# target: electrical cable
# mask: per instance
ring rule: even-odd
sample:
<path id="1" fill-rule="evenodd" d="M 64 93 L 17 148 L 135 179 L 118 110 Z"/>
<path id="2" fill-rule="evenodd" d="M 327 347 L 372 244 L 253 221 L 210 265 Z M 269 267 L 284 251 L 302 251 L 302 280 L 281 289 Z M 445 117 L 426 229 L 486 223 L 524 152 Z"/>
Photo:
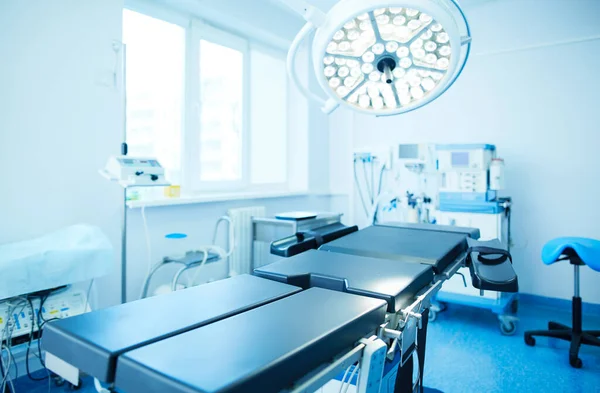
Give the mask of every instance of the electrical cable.
<path id="1" fill-rule="evenodd" d="M 356 365 L 353 370 L 349 377 L 346 387 L 343 392 L 343 393 L 347 393 L 349 388 L 351 385 L 352 380 L 355 374 L 356 374 L 359 372 L 360 368 L 358 365 Z M 358 382 L 358 379 L 357 380 Z M 414 389 L 413 390 L 414 392 Z"/>
<path id="2" fill-rule="evenodd" d="M 207 263 L 209 255 L 207 254 L 211 251 L 215 252 L 218 256 L 219 260 L 224 260 L 230 256 L 234 252 L 235 243 L 234 230 L 233 225 L 229 217 L 224 216 L 217 220 L 213 234 L 212 245 L 200 247 L 200 251 L 204 252 L 203 261 L 198 265 L 190 266 L 189 268 L 197 269 L 190 281 L 188 278 L 188 287 L 192 287 L 197 280 L 203 266 Z M 226 250 L 221 247 L 216 245 L 217 236 L 220 223 L 224 221 L 228 222 L 228 238 L 229 250 Z M 171 287 L 176 288 L 179 278 L 175 276 Z M 189 269 L 183 269 L 184 270 L 177 273 L 181 274 Z"/>
<path id="3" fill-rule="evenodd" d="M 418 346 L 419 345 L 415 344 L 414 354 L 416 358 L 417 368 L 418 372 L 417 374 L 417 378 L 414 384 L 413 383 L 413 387 L 412 391 L 414 392 L 418 385 L 419 387 L 420 383 L 421 377 L 421 372 L 419 359 L 418 350 Z"/>
<path id="4" fill-rule="evenodd" d="M 152 268 L 152 252 L 149 231 L 145 211 L 145 206 L 141 206 L 141 215 L 144 228 L 145 238 L 146 242 L 147 256 L 148 259 L 147 264 L 147 275 L 149 275 Z"/>
<path id="5" fill-rule="evenodd" d="M 44 380 L 49 377 L 39 378 L 33 377 L 30 371 L 29 361 L 29 357 L 31 346 L 33 340 L 34 334 L 35 322 L 34 318 L 35 312 L 33 304 L 29 297 L 28 301 L 31 313 L 31 327 L 28 344 L 27 346 L 25 359 L 25 363 L 27 375 L 30 380 L 37 382 Z M 38 325 L 38 337 L 40 332 Z"/>
<path id="6" fill-rule="evenodd" d="M 209 258 L 209 252 L 212 251 L 218 254 L 218 259 L 223 260 L 230 255 L 227 251 L 220 247 L 213 245 L 201 247 L 199 251 L 204 253 L 203 259 L 201 263 L 190 266 L 184 269 L 179 274 L 183 273 L 183 271 L 187 271 L 190 269 L 197 269 L 194 275 L 190 280 L 188 277 L 188 287 L 194 286 L 194 284 L 197 280 L 202 268 L 207 262 Z M 177 280 L 174 279 L 172 282 L 179 281 L 177 276 Z"/>
<path id="7" fill-rule="evenodd" d="M 371 192 L 373 200 L 374 200 L 375 196 L 375 186 L 376 188 L 375 181 L 375 162 L 374 160 L 369 162 L 371 169 L 371 179 L 370 184 L 371 188 Z"/>
<path id="8" fill-rule="evenodd" d="M 4 386 L 4 382 L 6 377 L 6 375 L 4 371 L 3 361 L 4 360 L 0 361 L 0 375 L 3 379 L 2 380 L 2 384 L 0 384 L 0 393 L 6 393 L 6 390 Z M 11 393 L 10 386 L 8 386 L 8 392 Z M 0 351 L 0 356 L 4 356 L 2 354 L 2 351 Z"/>
<path id="9" fill-rule="evenodd" d="M 386 169 L 385 165 L 382 165 L 380 172 L 378 188 L 378 192 L 377 195 L 379 196 L 381 194 L 383 181 L 383 176 Z"/>
<path id="10" fill-rule="evenodd" d="M 0 386 L 0 392 L 4 392 L 7 386 L 15 393 L 15 389 L 13 384 L 13 380 L 18 378 L 19 372 L 17 363 L 12 352 L 12 339 L 17 320 L 9 327 L 9 322 L 11 318 L 15 319 L 13 315 L 18 315 L 22 313 L 27 303 L 26 299 L 18 297 L 19 302 L 15 304 L 9 302 L 8 319 L 2 333 L 2 339 L 0 342 L 0 360 L 3 364 L 4 372 L 2 383 Z M 10 374 L 11 362 L 14 366 L 15 370 L 15 377 L 11 379 Z M 8 356 L 8 362 L 4 364 L 4 358 L 2 355 L 2 351 L 6 351 Z M 21 309 L 15 312 L 21 305 Z"/>
<path id="11" fill-rule="evenodd" d="M 88 312 L 88 306 L 90 306 L 90 311 L 92 308 L 90 300 L 90 299 L 92 288 L 95 282 L 95 279 L 92 279 L 90 282 L 86 296 L 86 300 L 84 308 L 84 312 Z"/>
<path id="12" fill-rule="evenodd" d="M 166 261 L 161 261 L 154 266 L 149 275 L 146 276 L 144 283 L 142 287 L 140 295 L 140 299 L 146 298 L 149 287 L 151 280 L 156 272 L 162 267 L 166 266 L 172 263 L 175 264 L 181 264 L 185 266 L 188 266 L 184 263 L 179 261 L 172 261 L 164 262 Z"/>
<path id="13" fill-rule="evenodd" d="M 369 184 L 367 168 L 365 161 L 362 161 L 363 167 L 363 173 L 365 181 L 365 188 L 367 189 L 367 193 L 369 197 L 371 203 L 372 205 L 374 201 L 374 197 L 372 191 L 372 187 L 370 183 Z"/>
<path id="14" fill-rule="evenodd" d="M 355 159 L 354 164 L 354 176 L 355 182 L 357 186 L 357 191 L 360 197 L 360 199 L 365 213 L 369 218 L 369 211 L 366 205 L 366 204 L 359 181 L 357 171 L 357 163 Z"/>
<path id="15" fill-rule="evenodd" d="M 7 389 L 6 388 L 6 383 L 7 379 L 9 376 L 9 372 L 8 368 L 5 367 L 4 358 L 3 351 L 4 353 L 4 345 L 0 346 L 0 370 L 2 378 L 2 382 L 0 385 L 0 393 L 5 393 Z M 8 361 L 8 365 L 10 365 L 10 356 L 7 350 L 7 356 L 9 356 Z M 8 388 L 9 392 L 10 390 L 10 385 Z"/>
<path id="16" fill-rule="evenodd" d="M 376 224 L 378 220 L 378 211 L 379 201 L 381 198 L 382 193 L 381 195 L 383 181 L 383 177 L 385 170 L 385 165 L 382 165 L 380 172 L 377 196 L 373 209 L 374 210 L 373 214 L 372 225 Z"/>
<path id="17" fill-rule="evenodd" d="M 188 276 L 188 280 L 187 287 L 191 287 L 196 280 L 200 270 L 205 264 L 208 261 L 210 249 L 204 248 L 200 250 L 203 254 L 202 262 L 196 267 L 198 268 L 196 272 L 192 278 Z M 185 266 L 176 273 L 172 281 L 172 290 L 175 291 L 177 290 L 177 284 L 179 280 L 180 275 L 192 268 L 195 268 L 196 266 Z"/>
<path id="18" fill-rule="evenodd" d="M 342 393 L 343 387 L 345 383 L 346 378 L 350 369 L 353 365 L 354 364 L 352 364 L 347 367 L 345 372 L 341 380 L 341 384 L 340 386 L 339 393 Z"/>
<path id="19" fill-rule="evenodd" d="M 45 363 L 42 357 L 41 344 L 41 340 L 43 332 L 43 328 L 45 324 L 54 320 L 58 320 L 60 318 L 50 318 L 49 320 L 45 320 L 43 316 L 43 307 L 46 301 L 49 297 L 52 292 L 50 291 L 41 297 L 40 305 L 37 316 L 38 328 L 38 339 L 37 343 L 38 351 L 38 358 L 43 367 L 46 368 Z"/>
<path id="20" fill-rule="evenodd" d="M 0 386 L 0 393 L 4 393 L 7 390 L 14 393 L 15 391 L 13 383 L 10 377 L 10 364 L 14 359 L 10 348 L 6 347 L 5 351 L 7 352 L 8 358 L 7 362 L 5 365 L 3 355 L 1 355 L 2 351 L 0 351 L 0 364 L 2 364 L 2 368 L 3 376 L 2 383 Z"/>

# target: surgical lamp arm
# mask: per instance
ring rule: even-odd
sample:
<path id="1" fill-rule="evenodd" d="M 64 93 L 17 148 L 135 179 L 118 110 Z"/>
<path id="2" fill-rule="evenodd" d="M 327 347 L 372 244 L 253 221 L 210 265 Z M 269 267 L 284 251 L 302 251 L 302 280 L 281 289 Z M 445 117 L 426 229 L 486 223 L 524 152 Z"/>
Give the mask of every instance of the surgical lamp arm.
<path id="1" fill-rule="evenodd" d="M 327 101 L 319 96 L 310 91 L 308 87 L 303 84 L 299 77 L 299 73 L 296 71 L 297 61 L 297 55 L 302 43 L 316 27 L 312 22 L 308 22 L 301 30 L 292 43 L 288 53 L 287 62 L 288 73 L 291 77 L 294 84 L 305 97 L 309 98 L 322 106 L 324 113 L 330 113 L 337 106 L 334 101 L 331 100 Z"/>
<path id="2" fill-rule="evenodd" d="M 296 69 L 297 65 L 297 56 L 301 45 L 304 41 L 313 31 L 324 23 L 326 16 L 322 11 L 302 0 L 280 0 L 303 17 L 307 22 L 303 27 L 292 43 L 288 52 L 287 63 L 288 74 L 291 78 L 293 83 L 299 90 L 303 96 L 312 100 L 320 105 L 324 113 L 328 114 L 334 111 L 339 105 L 336 101 L 331 99 L 327 100 L 311 92 L 308 86 L 304 85 L 300 79 L 299 74 Z"/>
<path id="3" fill-rule="evenodd" d="M 314 26 L 319 27 L 324 23 L 326 18 L 326 14 L 318 8 L 303 0 L 280 0 L 295 12 L 302 16 L 306 21 L 311 22 Z"/>

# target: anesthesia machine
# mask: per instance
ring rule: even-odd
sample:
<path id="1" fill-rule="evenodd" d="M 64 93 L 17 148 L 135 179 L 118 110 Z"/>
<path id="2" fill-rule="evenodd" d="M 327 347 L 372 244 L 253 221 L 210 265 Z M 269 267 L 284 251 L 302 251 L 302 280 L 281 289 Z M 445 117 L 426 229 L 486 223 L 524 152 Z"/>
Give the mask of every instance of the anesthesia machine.
<path id="1" fill-rule="evenodd" d="M 504 161 L 497 157 L 496 146 L 488 144 L 468 144 L 446 145 L 424 144 L 402 144 L 392 149 L 394 159 L 388 160 L 385 148 L 365 150 L 355 153 L 354 164 L 356 189 L 370 223 L 436 223 L 441 225 L 479 228 L 483 240 L 497 239 L 510 250 L 510 230 L 511 198 L 500 198 L 497 193 L 504 188 Z M 517 295 L 486 290 L 482 291 L 467 287 L 461 277 L 467 272 L 460 270 L 458 275 L 451 279 L 437 295 L 437 302 L 431 309 L 431 319 L 435 320 L 438 312 L 444 310 L 446 303 L 457 303 L 491 310 L 498 315 L 500 331 L 504 334 L 513 334 L 516 330 Z M 378 187 L 371 193 L 365 191 L 372 178 L 371 173 L 379 173 Z M 369 200 L 375 201 L 371 207 Z"/>

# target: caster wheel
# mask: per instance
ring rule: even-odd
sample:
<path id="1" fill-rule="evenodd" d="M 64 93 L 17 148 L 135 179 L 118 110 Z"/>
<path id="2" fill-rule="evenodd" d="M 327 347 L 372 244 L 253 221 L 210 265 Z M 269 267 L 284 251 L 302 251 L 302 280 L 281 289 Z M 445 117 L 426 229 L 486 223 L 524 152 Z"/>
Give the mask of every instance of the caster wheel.
<path id="1" fill-rule="evenodd" d="M 569 362 L 570 360 L 570 365 L 574 368 L 580 369 L 583 365 L 582 360 L 577 357 L 570 357 Z"/>
<path id="2" fill-rule="evenodd" d="M 531 346 L 535 346 L 536 342 L 535 338 L 531 336 L 527 336 L 527 335 L 524 337 L 526 345 Z"/>
<path id="3" fill-rule="evenodd" d="M 68 385 L 67 390 L 72 391 L 76 391 L 81 389 L 83 385 L 82 381 L 83 380 L 79 379 L 79 384 L 77 386 L 70 383 L 68 383 Z"/>
<path id="4" fill-rule="evenodd" d="M 516 331 L 517 326 L 515 322 L 510 321 L 508 322 L 500 322 L 500 329 L 502 334 L 508 336 L 513 335 Z"/>
<path id="5" fill-rule="evenodd" d="M 429 322 L 435 322 L 438 316 L 438 312 L 433 310 L 434 309 L 430 309 L 429 312 Z"/>
<path id="6" fill-rule="evenodd" d="M 52 376 L 54 384 L 56 387 L 60 387 L 64 386 L 66 381 L 62 378 L 58 376 Z"/>

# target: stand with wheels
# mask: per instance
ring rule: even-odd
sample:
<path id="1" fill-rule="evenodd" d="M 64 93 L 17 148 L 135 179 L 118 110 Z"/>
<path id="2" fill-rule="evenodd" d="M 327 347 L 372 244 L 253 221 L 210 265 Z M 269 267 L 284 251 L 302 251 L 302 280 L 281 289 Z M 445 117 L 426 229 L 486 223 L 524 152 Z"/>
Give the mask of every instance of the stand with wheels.
<path id="1" fill-rule="evenodd" d="M 572 303 L 572 328 L 556 322 L 548 322 L 548 330 L 542 331 L 527 331 L 524 336 L 525 343 L 529 346 L 534 346 L 536 343 L 535 336 L 555 338 L 566 341 L 570 341 L 569 360 L 570 365 L 575 368 L 580 368 L 584 365 L 579 357 L 579 350 L 581 345 L 584 344 L 600 347 L 600 330 L 592 331 L 582 331 L 582 298 L 580 297 L 579 278 L 579 270 L 582 263 L 577 256 L 570 256 L 571 262 L 574 266 L 575 287 L 575 291 Z"/>

